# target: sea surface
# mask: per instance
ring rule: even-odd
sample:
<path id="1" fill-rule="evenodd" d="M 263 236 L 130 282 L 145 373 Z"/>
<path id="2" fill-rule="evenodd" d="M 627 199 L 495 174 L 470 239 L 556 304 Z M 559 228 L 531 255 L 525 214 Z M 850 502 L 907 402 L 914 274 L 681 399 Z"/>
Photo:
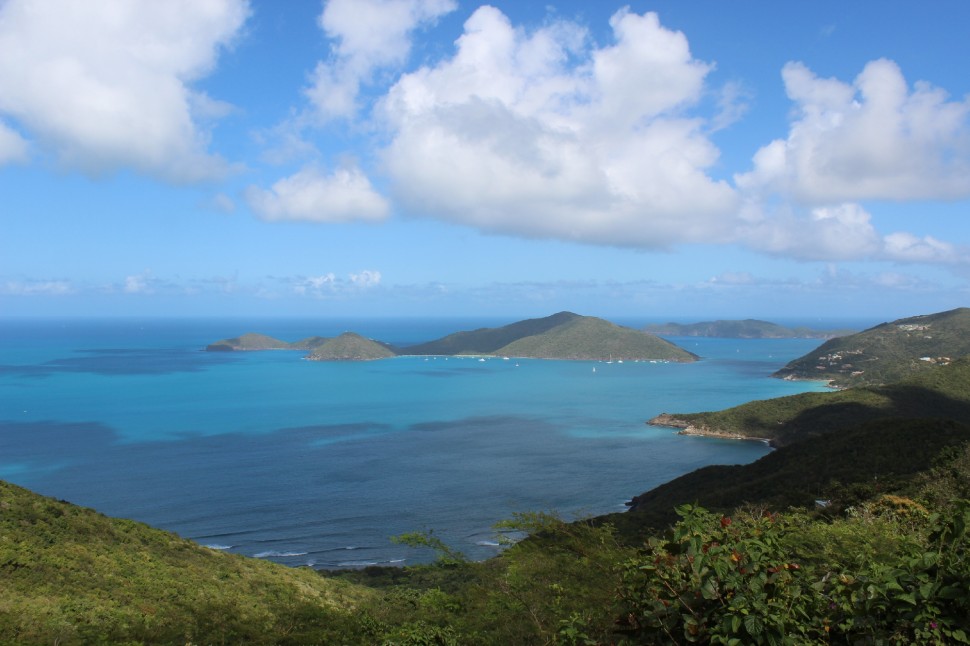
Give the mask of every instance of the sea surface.
<path id="1" fill-rule="evenodd" d="M 517 512 L 552 511 L 567 517 L 621 511 L 629 498 L 704 465 L 750 463 L 770 450 L 761 443 L 678 436 L 671 429 L 650 427 L 644 421 L 660 413 L 719 409 L 749 401 L 823 388 L 822 384 L 769 379 L 771 372 L 822 343 L 818 340 L 669 339 L 704 358 L 694 364 L 409 357 L 358 363 L 309 362 L 293 351 L 206 353 L 203 347 L 216 340 L 255 331 L 290 340 L 351 330 L 394 344 L 419 343 L 459 330 L 505 324 L 510 320 L 241 320 L 14 320 L 0 321 L 0 478 L 110 515 L 136 519 L 218 549 L 293 565 L 333 568 L 423 562 L 428 553 L 391 542 L 390 536 L 428 530 L 472 559 L 488 558 L 499 550 L 494 524 Z"/>

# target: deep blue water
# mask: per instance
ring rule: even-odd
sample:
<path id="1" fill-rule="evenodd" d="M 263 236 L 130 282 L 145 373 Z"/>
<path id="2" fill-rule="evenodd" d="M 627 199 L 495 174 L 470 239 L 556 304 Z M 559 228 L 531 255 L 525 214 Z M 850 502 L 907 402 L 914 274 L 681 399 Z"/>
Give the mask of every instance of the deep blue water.
<path id="1" fill-rule="evenodd" d="M 404 357 L 368 363 L 303 362 L 301 352 L 205 353 L 201 348 L 215 340 L 257 330 L 289 341 L 312 335 L 332 336 L 349 329 L 392 343 L 418 343 L 458 330 L 509 323 L 501 320 L 222 320 L 0 321 L 0 478 L 116 516 L 138 519 L 213 547 L 290 564 L 335 567 L 420 560 L 427 556 L 389 541 L 389 536 L 426 529 L 474 559 L 495 554 L 493 524 L 521 511 L 556 511 L 567 516 L 623 510 L 624 500 L 705 464 L 751 462 L 769 450 L 761 444 L 679 436 L 643 422 L 659 413 L 718 409 L 748 401 L 822 388 L 819 384 L 769 379 L 769 373 L 820 344 L 818 340 L 671 339 L 705 358 L 694 364 L 637 363 Z"/>

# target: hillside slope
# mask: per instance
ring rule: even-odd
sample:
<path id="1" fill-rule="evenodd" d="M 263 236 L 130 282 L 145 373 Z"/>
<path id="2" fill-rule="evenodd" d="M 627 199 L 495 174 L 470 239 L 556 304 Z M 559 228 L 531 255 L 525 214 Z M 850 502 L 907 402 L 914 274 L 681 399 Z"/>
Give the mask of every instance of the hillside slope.
<path id="1" fill-rule="evenodd" d="M 528 319 L 497 328 L 481 328 L 476 330 L 456 332 L 434 341 L 411 346 L 401 349 L 402 353 L 413 355 L 494 354 L 502 348 L 519 339 L 544 333 L 558 326 L 580 318 L 579 315 L 569 312 L 561 312 L 550 316 L 536 319 Z"/>
<path id="2" fill-rule="evenodd" d="M 665 414 L 650 420 L 651 424 L 681 428 L 689 434 L 769 440 L 776 447 L 785 446 L 812 436 L 828 434 L 833 430 L 885 418 L 946 418 L 970 423 L 970 357 L 942 366 L 937 366 L 910 378 L 890 385 L 858 387 L 840 391 L 805 393 L 767 400 L 754 401 L 720 411 Z"/>
<path id="3" fill-rule="evenodd" d="M 578 317 L 540 334 L 519 339 L 497 350 L 496 354 L 519 357 L 594 360 L 609 359 L 634 360 L 695 361 L 697 356 L 659 337 L 634 329 L 620 326 L 604 320 L 592 317 Z"/>
<path id="4" fill-rule="evenodd" d="M 325 643 L 340 627 L 349 625 L 353 608 L 371 594 L 366 589 L 326 579 L 309 569 L 292 569 L 269 562 L 218 552 L 136 522 L 109 518 L 90 510 L 35 494 L 0 480 L 0 643 L 78 644 L 136 642 L 155 643 Z"/>
<path id="5" fill-rule="evenodd" d="M 810 353 L 791 362 L 772 376 L 780 378 L 830 380 L 835 386 L 846 387 L 859 385 L 891 383 L 957 358 L 970 355 L 970 308 L 960 308 L 940 313 L 910 317 L 883 324 L 853 335 L 832 339 Z"/>
<path id="6" fill-rule="evenodd" d="M 385 345 L 351 332 L 346 332 L 315 347 L 306 359 L 316 361 L 364 361 L 395 357 L 396 353 Z"/>

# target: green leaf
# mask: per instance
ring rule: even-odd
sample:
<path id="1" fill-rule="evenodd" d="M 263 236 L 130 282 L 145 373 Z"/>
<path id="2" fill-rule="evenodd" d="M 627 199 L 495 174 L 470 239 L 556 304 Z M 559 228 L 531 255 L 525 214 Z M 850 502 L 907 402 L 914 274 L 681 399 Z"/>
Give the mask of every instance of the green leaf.
<path id="1" fill-rule="evenodd" d="M 760 618 L 755 615 L 749 615 L 745 617 L 743 622 L 745 629 L 750 635 L 755 637 L 760 635 L 763 631 L 763 624 Z"/>
<path id="2" fill-rule="evenodd" d="M 895 598 L 898 600 L 903 601 L 912 605 L 915 606 L 918 604 L 913 593 L 904 593 L 906 594 L 897 595 Z"/>

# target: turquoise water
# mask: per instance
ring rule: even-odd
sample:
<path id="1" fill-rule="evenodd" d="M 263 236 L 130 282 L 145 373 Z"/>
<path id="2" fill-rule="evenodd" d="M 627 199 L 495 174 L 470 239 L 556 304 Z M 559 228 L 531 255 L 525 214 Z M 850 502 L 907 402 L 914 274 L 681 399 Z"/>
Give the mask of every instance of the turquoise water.
<path id="1" fill-rule="evenodd" d="M 216 548 L 295 565 L 339 567 L 420 561 L 425 556 L 389 541 L 391 535 L 428 529 L 474 559 L 495 554 L 493 524 L 519 511 L 555 510 L 565 515 L 618 511 L 629 498 L 702 465 L 751 462 L 768 451 L 762 444 L 684 437 L 643 423 L 658 413 L 719 409 L 747 401 L 818 389 L 821 385 L 769 379 L 770 372 L 819 345 L 817 340 L 670 339 L 705 358 L 694 364 L 402 357 L 367 363 L 308 363 L 300 352 L 206 353 L 200 349 L 217 339 L 255 330 L 290 340 L 317 334 L 331 336 L 349 329 L 393 343 L 418 343 L 455 331 L 509 321 L 114 320 L 0 322 L 0 478 L 113 515 L 144 521 Z"/>

